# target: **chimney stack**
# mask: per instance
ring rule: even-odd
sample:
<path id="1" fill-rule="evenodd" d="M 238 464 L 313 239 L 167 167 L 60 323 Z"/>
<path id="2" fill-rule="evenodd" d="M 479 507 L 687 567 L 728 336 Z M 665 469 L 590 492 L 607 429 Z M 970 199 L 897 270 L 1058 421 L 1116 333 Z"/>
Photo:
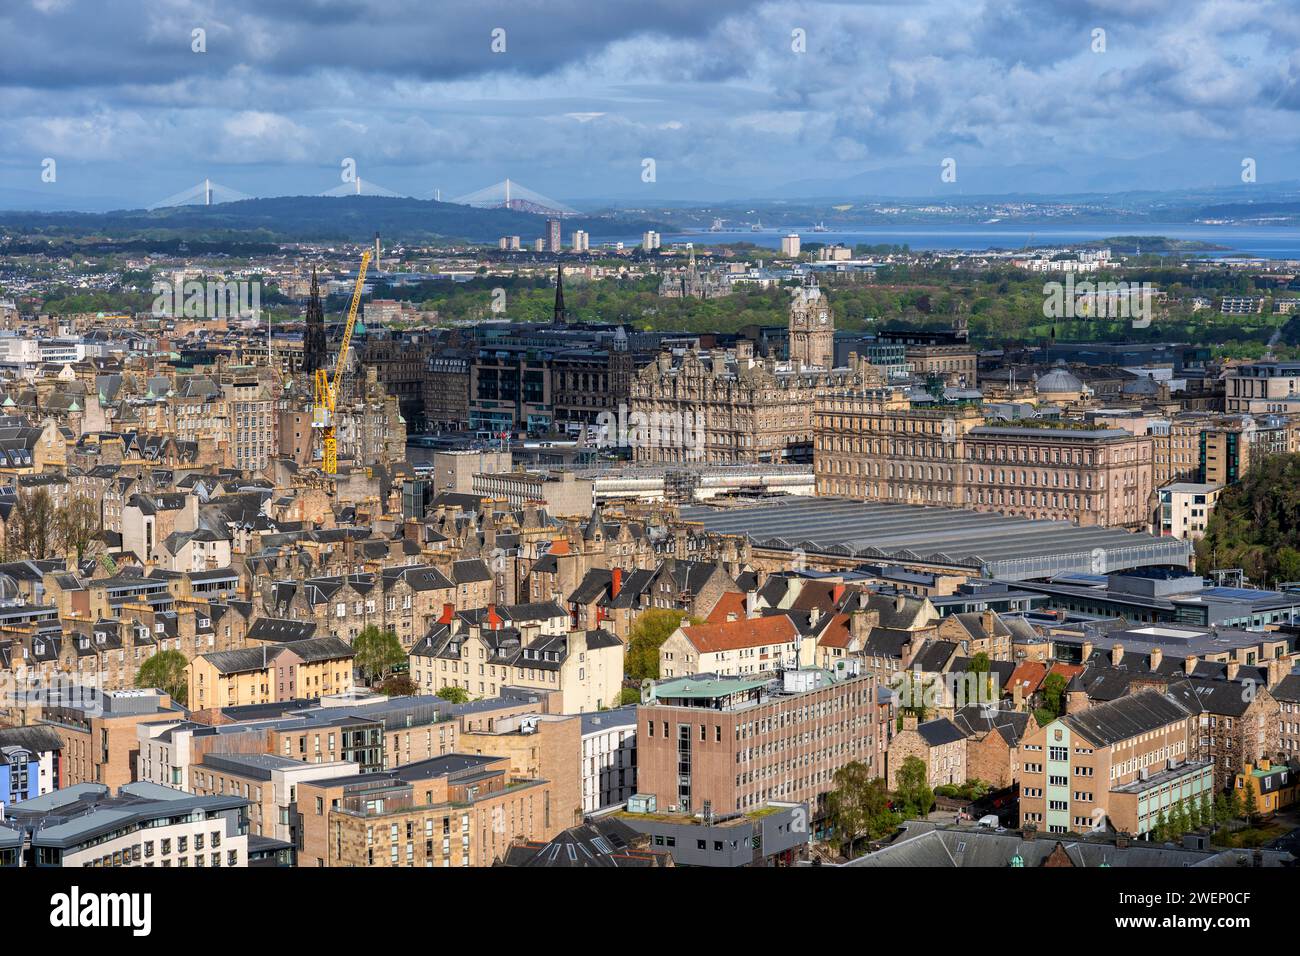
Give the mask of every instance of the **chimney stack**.
<path id="1" fill-rule="evenodd" d="M 1272 689 L 1280 681 L 1289 674 L 1290 669 L 1289 662 L 1274 658 L 1267 661 L 1267 688 Z"/>
<path id="2" fill-rule="evenodd" d="M 1152 649 L 1149 655 L 1149 669 L 1153 672 L 1158 671 L 1162 662 L 1163 654 L 1162 650 L 1158 647 Z"/>
<path id="3" fill-rule="evenodd" d="M 1231 681 L 1236 679 L 1239 673 L 1240 665 L 1238 661 L 1233 660 L 1226 663 L 1226 678 Z"/>
<path id="4" fill-rule="evenodd" d="M 453 621 L 455 609 L 453 603 L 445 602 L 443 606 L 442 614 L 438 620 L 438 624 L 450 625 Z"/>
<path id="5" fill-rule="evenodd" d="M 1124 655 L 1124 646 L 1120 643 L 1116 642 L 1112 647 L 1111 658 L 1111 662 L 1112 666 L 1119 666 L 1123 659 Z"/>
<path id="6" fill-rule="evenodd" d="M 897 590 L 896 593 L 894 603 L 894 608 L 895 612 L 901 614 L 905 608 L 906 602 L 906 596 L 902 590 Z"/>
<path id="7" fill-rule="evenodd" d="M 488 605 L 486 622 L 489 630 L 499 630 L 501 625 L 501 619 L 497 613 L 495 603 L 489 603 Z"/>
<path id="8" fill-rule="evenodd" d="M 1090 640 L 1086 640 L 1082 643 L 1081 650 L 1081 663 L 1087 663 L 1091 657 L 1094 649 L 1094 644 Z"/>
<path id="9" fill-rule="evenodd" d="M 1185 675 L 1189 676 L 1193 675 L 1198 664 L 1199 660 L 1198 655 L 1187 655 L 1184 660 L 1184 671 Z"/>

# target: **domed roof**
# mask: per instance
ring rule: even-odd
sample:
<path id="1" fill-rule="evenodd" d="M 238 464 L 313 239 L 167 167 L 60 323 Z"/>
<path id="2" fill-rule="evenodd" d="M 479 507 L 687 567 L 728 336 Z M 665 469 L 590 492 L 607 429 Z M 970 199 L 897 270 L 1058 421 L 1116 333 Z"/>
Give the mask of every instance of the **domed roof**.
<path id="1" fill-rule="evenodd" d="M 1128 395 L 1155 395 L 1159 393 L 1159 388 L 1153 378 L 1144 375 L 1124 384 L 1122 389 L 1122 393 Z"/>
<path id="2" fill-rule="evenodd" d="M 1037 380 L 1036 389 L 1037 393 L 1077 393 L 1083 391 L 1083 384 L 1065 365 L 1063 361 L 1059 361 L 1052 369 Z"/>

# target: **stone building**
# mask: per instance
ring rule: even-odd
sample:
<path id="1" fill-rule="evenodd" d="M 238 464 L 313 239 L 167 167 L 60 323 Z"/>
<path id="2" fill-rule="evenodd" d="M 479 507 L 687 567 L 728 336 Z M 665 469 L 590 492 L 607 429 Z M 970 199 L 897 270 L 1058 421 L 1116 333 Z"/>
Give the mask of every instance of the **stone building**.
<path id="1" fill-rule="evenodd" d="M 834 319 L 827 298 L 817 286 L 815 278 L 810 275 L 805 284 L 792 290 L 792 299 L 789 312 L 789 357 L 791 368 L 797 371 L 809 368 L 823 369 L 828 371 L 834 367 Z"/>
<path id="2" fill-rule="evenodd" d="M 1120 429 L 992 426 L 984 424 L 983 413 L 971 404 L 916 405 L 894 389 L 845 390 L 822 393 L 814 404 L 814 469 L 819 493 L 906 503 L 933 504 L 1047 520 L 1065 520 L 1086 526 L 1122 527 L 1137 530 L 1147 527 L 1153 502 L 1155 439 Z"/>
<path id="3" fill-rule="evenodd" d="M 933 788 L 942 785 L 965 783 L 968 778 L 966 767 L 966 739 L 960 729 L 947 718 L 939 718 L 923 722 L 913 715 L 904 715 L 902 728 L 888 744 L 888 780 L 891 791 L 898 788 L 898 772 L 909 757 L 915 757 L 925 763 L 928 785 Z"/>

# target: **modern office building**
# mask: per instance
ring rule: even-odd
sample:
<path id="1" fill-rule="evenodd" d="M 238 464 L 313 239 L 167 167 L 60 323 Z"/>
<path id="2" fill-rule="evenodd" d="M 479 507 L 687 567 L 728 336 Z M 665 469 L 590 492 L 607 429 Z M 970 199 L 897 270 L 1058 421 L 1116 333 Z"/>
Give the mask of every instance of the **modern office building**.
<path id="1" fill-rule="evenodd" d="M 724 678 L 704 674 L 652 684 L 649 702 L 637 710 L 638 792 L 655 797 L 658 806 L 670 812 L 694 814 L 708 810 L 717 814 L 752 811 L 773 801 L 806 803 L 817 809 L 820 799 L 832 789 L 834 772 L 851 761 L 875 764 L 877 685 L 874 675 L 858 673 L 855 661 L 845 661 L 835 672 L 823 669 L 786 670 L 775 678 Z"/>

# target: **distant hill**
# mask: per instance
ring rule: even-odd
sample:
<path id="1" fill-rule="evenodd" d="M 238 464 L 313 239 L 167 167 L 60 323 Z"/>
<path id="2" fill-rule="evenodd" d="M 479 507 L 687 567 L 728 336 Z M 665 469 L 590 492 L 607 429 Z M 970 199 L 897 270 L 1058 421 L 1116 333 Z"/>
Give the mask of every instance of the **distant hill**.
<path id="1" fill-rule="evenodd" d="M 101 236 L 118 239 L 145 236 L 203 240 L 238 236 L 266 241 L 366 241 L 377 231 L 386 239 L 412 241 L 439 238 L 488 243 L 506 235 L 518 235 L 526 243 L 545 234 L 545 216 L 504 209 L 484 209 L 430 200 L 365 196 L 328 197 L 302 196 L 252 199 L 209 206 L 191 205 L 151 210 L 124 210 L 101 213 L 0 211 L 0 229 L 52 236 Z M 578 216 L 565 219 L 563 229 L 566 245 L 574 229 L 584 229 L 595 239 L 636 235 L 648 229 L 666 231 L 662 224 L 630 218 Z"/>

